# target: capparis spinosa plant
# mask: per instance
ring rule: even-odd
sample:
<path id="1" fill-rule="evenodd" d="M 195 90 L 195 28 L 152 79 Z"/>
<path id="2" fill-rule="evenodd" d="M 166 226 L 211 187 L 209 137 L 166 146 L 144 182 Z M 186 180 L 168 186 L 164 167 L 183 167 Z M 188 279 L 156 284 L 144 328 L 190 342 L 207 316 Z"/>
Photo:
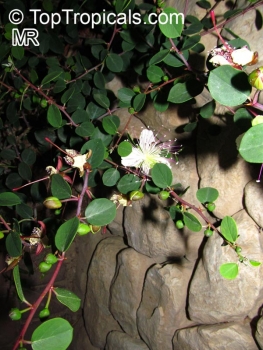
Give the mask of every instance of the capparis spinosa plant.
<path id="1" fill-rule="evenodd" d="M 210 1 L 198 1 L 196 5 L 208 11 L 201 21 L 187 12 L 189 1 L 185 1 L 185 21 L 179 16 L 169 23 L 150 24 L 149 18 L 153 12 L 156 16 L 178 14 L 177 8 L 166 6 L 165 0 L 148 1 L 137 4 L 135 0 L 93 1 L 25 1 L 2 1 L 0 52 L 1 73 L 0 84 L 1 115 L 0 124 L 1 141 L 0 163 L 1 181 L 0 204 L 2 208 L 0 219 L 0 237 L 7 251 L 6 266 L 1 272 L 8 275 L 11 271 L 19 299 L 26 306 L 22 309 L 12 308 L 9 315 L 12 320 L 24 319 L 24 324 L 13 348 L 54 349 L 66 349 L 72 341 L 73 329 L 69 322 L 62 318 L 52 318 L 51 298 L 55 298 L 75 313 L 80 307 L 81 299 L 69 290 L 56 287 L 56 279 L 72 243 L 78 234 L 84 240 L 86 234 L 101 234 L 114 219 L 119 208 L 143 198 L 146 193 L 154 193 L 164 200 L 170 198 L 173 203 L 168 209 L 177 229 L 181 229 L 185 226 L 193 232 L 203 231 L 206 238 L 216 233 L 237 253 L 237 261 L 218 266 L 222 278 L 235 279 L 241 265 L 259 266 L 260 262 L 254 261 L 242 255 L 242 248 L 238 243 L 238 232 L 235 220 L 230 216 L 223 217 L 219 230 L 207 213 L 213 213 L 219 193 L 217 189 L 209 187 L 199 189 L 196 194 L 200 207 L 187 202 L 177 187 L 171 171 L 171 162 L 177 162 L 184 148 L 175 141 L 160 140 L 156 134 L 145 125 L 137 141 L 126 134 L 131 120 L 138 117 L 141 110 L 150 102 L 157 111 L 164 112 L 172 105 L 194 104 L 196 96 L 206 89 L 211 95 L 211 101 L 197 110 L 196 118 L 183 127 L 186 132 L 193 131 L 202 118 L 209 118 L 213 115 L 216 102 L 227 107 L 235 123 L 242 121 L 242 139 L 239 146 L 239 153 L 249 163 L 263 163 L 263 126 L 261 112 L 263 108 L 259 101 L 260 92 L 263 88 L 263 67 L 257 67 L 257 55 L 245 40 L 233 34 L 233 39 L 226 43 L 219 30 L 228 22 L 246 12 L 254 10 L 263 2 L 249 0 L 245 9 L 232 9 L 226 13 L 221 23 L 216 24 L 216 12 L 219 1 L 212 7 Z M 39 45 L 12 46 L 12 29 L 35 28 L 29 9 L 37 9 L 48 14 L 61 13 L 63 9 L 73 9 L 77 13 L 113 13 L 119 23 L 98 23 L 95 28 L 74 22 L 73 12 L 69 14 L 70 24 L 62 22 L 53 26 L 51 22 L 37 25 Z M 19 266 L 25 255 L 30 255 L 32 261 L 40 252 L 44 257 L 38 268 L 38 273 L 51 276 L 45 287 L 34 303 L 30 303 L 24 295 Z M 192 52 L 199 54 L 206 50 L 210 52 L 206 71 L 199 71 L 188 62 Z M 115 94 L 106 86 L 116 75 L 126 81 L 127 76 L 135 78 Z M 200 37 L 212 32 L 217 33 L 220 44 L 215 48 L 205 48 Z M 24 13 L 24 20 L 19 27 L 9 22 L 9 12 L 15 8 Z M 45 321 L 30 335 L 27 330 L 36 313 Z M 130 116 L 124 128 L 120 129 L 120 117 L 113 114 L 118 110 L 128 110 Z M 145 24 L 128 23 L 127 13 L 140 15 Z M 38 208 L 40 203 L 52 213 L 48 219 Z M 103 197 L 97 189 L 103 187 L 115 192 Z M 68 216 L 67 202 L 75 203 L 75 211 Z M 248 75 L 245 67 L 255 63 L 255 70 Z M 56 233 L 53 237 L 47 229 L 47 221 Z M 200 222 L 200 218 L 206 222 L 205 228 Z M 50 332 L 57 328 L 56 337 Z M 252 86 L 256 90 L 251 97 Z M 46 305 L 41 309 L 43 299 Z"/>

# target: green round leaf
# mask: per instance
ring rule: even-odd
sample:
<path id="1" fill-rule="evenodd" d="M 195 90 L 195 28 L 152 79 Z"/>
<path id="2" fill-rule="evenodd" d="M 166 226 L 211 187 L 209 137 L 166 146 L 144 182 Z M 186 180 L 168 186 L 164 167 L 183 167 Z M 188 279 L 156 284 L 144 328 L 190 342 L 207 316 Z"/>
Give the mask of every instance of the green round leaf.
<path id="1" fill-rule="evenodd" d="M 194 36 L 190 36 L 187 40 L 186 39 L 183 45 L 182 50 L 189 50 L 193 48 L 194 46 L 198 44 L 201 39 L 201 36 L 199 35 L 192 35 Z"/>
<path id="2" fill-rule="evenodd" d="M 237 226 L 235 220 L 231 217 L 229 216 L 225 216 L 227 217 L 224 217 L 221 223 L 220 229 L 221 233 L 227 241 L 233 243 L 237 240 L 238 236 L 238 231 Z"/>
<path id="3" fill-rule="evenodd" d="M 71 342 L 73 337 L 73 329 L 69 322 L 62 318 L 54 318 L 49 320 L 48 320 L 43 323 L 38 327 L 34 331 L 31 338 L 32 346 L 33 350 L 63 350 L 67 349 Z"/>
<path id="4" fill-rule="evenodd" d="M 58 128 L 62 126 L 62 118 L 61 113 L 57 106 L 55 105 L 50 105 L 48 109 L 47 116 L 48 121 L 50 125 L 56 128 Z"/>
<path id="5" fill-rule="evenodd" d="M 81 149 L 81 153 L 84 154 L 89 150 L 93 151 L 92 152 L 91 156 L 88 160 L 88 162 L 92 167 L 94 169 L 100 166 L 104 159 L 105 149 L 101 139 L 96 138 L 87 142 L 83 145 Z"/>
<path id="6" fill-rule="evenodd" d="M 11 206 L 16 205 L 21 203 L 21 199 L 15 194 L 11 192 L 3 192 L 1 193 L 0 194 L 0 206 Z"/>
<path id="7" fill-rule="evenodd" d="M 165 188 L 171 186 L 173 177 L 172 174 L 171 170 L 166 164 L 158 163 L 154 165 L 151 171 L 152 181 L 153 179 L 154 184 L 160 188 Z"/>
<path id="8" fill-rule="evenodd" d="M 221 276 L 227 279 L 235 279 L 237 277 L 238 273 L 238 265 L 235 263 L 225 263 L 220 266 L 219 271 L 221 275 Z"/>
<path id="9" fill-rule="evenodd" d="M 252 260 L 249 260 L 249 263 L 252 265 L 250 266 L 257 267 L 261 265 L 261 262 L 256 261 Z"/>
<path id="10" fill-rule="evenodd" d="M 179 55 L 174 53 L 170 53 L 165 57 L 164 62 L 166 64 L 173 67 L 180 67 L 184 65 L 184 62 L 181 60 Z M 187 51 L 183 51 L 182 53 L 186 60 L 188 60 L 189 54 L 189 52 Z"/>
<path id="11" fill-rule="evenodd" d="M 134 190 L 138 190 L 140 187 L 141 183 L 140 178 L 132 174 L 126 174 L 128 175 L 124 175 L 120 180 L 117 185 L 118 190 L 122 193 L 125 194 Z"/>
<path id="12" fill-rule="evenodd" d="M 94 124 L 89 121 L 85 121 L 87 122 L 84 122 L 77 127 L 75 131 L 77 135 L 84 137 L 88 137 L 92 135 L 95 129 Z"/>
<path id="13" fill-rule="evenodd" d="M 182 103 L 186 101 L 190 100 L 201 93 L 203 89 L 203 85 L 199 82 L 195 80 L 190 80 L 184 83 L 178 83 L 172 87 L 169 93 L 168 97 L 168 101 L 174 103 Z"/>
<path id="14" fill-rule="evenodd" d="M 14 46 L 11 48 L 11 52 L 13 56 L 13 57 L 19 60 L 23 60 L 22 59 L 24 56 L 24 50 L 23 46 L 16 45 L 18 46 Z"/>
<path id="15" fill-rule="evenodd" d="M 29 219 L 33 217 L 33 209 L 29 206 L 24 203 L 22 203 L 17 205 L 16 206 L 16 213 L 22 217 L 20 218 Z"/>
<path id="16" fill-rule="evenodd" d="M 203 106 L 200 110 L 200 114 L 202 118 L 209 118 L 213 115 L 215 108 L 215 101 L 213 100 L 209 102 Z"/>
<path id="17" fill-rule="evenodd" d="M 93 97 L 96 102 L 102 107 L 106 109 L 108 109 L 110 106 L 110 102 L 107 96 L 103 94 L 94 94 Z"/>
<path id="18" fill-rule="evenodd" d="M 94 82 L 95 86 L 99 89 L 105 89 L 105 79 L 103 74 L 99 71 L 97 71 L 96 73 L 95 71 L 94 78 Z"/>
<path id="19" fill-rule="evenodd" d="M 42 80 L 41 85 L 44 85 L 52 81 L 56 81 L 59 76 L 64 72 L 61 71 L 55 71 L 51 73 L 50 73 Z"/>
<path id="20" fill-rule="evenodd" d="M 115 185 L 119 179 L 120 178 L 120 174 L 118 170 L 114 168 L 109 168 L 111 169 L 107 169 L 103 175 L 102 180 L 104 185 L 107 186 L 111 187 Z"/>
<path id="21" fill-rule="evenodd" d="M 141 93 L 136 95 L 132 102 L 133 102 L 132 105 L 136 112 L 140 111 L 143 107 L 145 103 L 146 99 L 146 94 Z"/>
<path id="22" fill-rule="evenodd" d="M 116 215 L 116 205 L 111 201 L 105 198 L 99 198 L 101 199 L 96 199 L 91 202 L 86 209 L 85 212 L 86 219 L 90 224 L 98 226 L 104 226 L 108 224 L 112 221 L 113 221 Z"/>
<path id="23" fill-rule="evenodd" d="M 211 202 L 213 202 L 218 198 L 219 194 L 217 189 L 209 187 L 204 187 L 206 188 L 202 188 L 197 191 L 196 194 L 197 199 L 202 203 Z"/>
<path id="24" fill-rule="evenodd" d="M 169 49 L 165 49 L 160 51 L 156 54 L 150 59 L 149 64 L 150 66 L 153 65 L 157 64 L 163 61 L 170 52 L 170 50 Z"/>
<path id="25" fill-rule="evenodd" d="M 126 88 L 120 88 L 122 89 L 118 90 L 117 97 L 118 95 L 119 100 L 125 103 L 130 104 L 131 104 L 131 102 L 132 98 L 136 95 L 134 91 L 132 89 Z"/>
<path id="26" fill-rule="evenodd" d="M 20 162 L 18 166 L 18 172 L 22 179 L 30 181 L 32 177 L 32 173 L 31 169 L 28 164 L 24 163 L 25 162 Z"/>
<path id="27" fill-rule="evenodd" d="M 123 67 L 123 62 L 122 58 L 119 55 L 112 53 L 108 55 L 106 59 L 106 65 L 109 70 L 115 73 L 120 72 L 122 71 Z"/>
<path id="28" fill-rule="evenodd" d="M 81 299 L 76 295 L 74 293 L 67 290 L 63 288 L 54 288 L 54 291 L 57 298 L 59 302 L 60 302 L 66 306 L 72 311 L 75 312 L 79 310 L 81 303 Z"/>
<path id="29" fill-rule="evenodd" d="M 228 65 L 223 65 L 211 71 L 209 77 L 208 82 L 208 86 L 211 94 L 214 99 L 223 105 L 232 106 L 236 106 L 241 104 L 247 100 L 249 96 L 251 91 L 251 87 L 248 81 L 247 74 Z"/>
<path id="30" fill-rule="evenodd" d="M 132 151 L 132 147 L 131 143 L 127 141 L 124 141 L 122 142 L 118 145 L 117 151 L 118 153 L 121 157 L 125 157 L 129 155 Z"/>
<path id="31" fill-rule="evenodd" d="M 118 129 L 120 125 L 120 121 L 119 117 L 115 115 L 110 115 L 112 116 L 108 116 L 102 119 L 102 125 L 104 129 L 107 133 L 111 135 L 115 135 L 116 134 Z"/>
<path id="32" fill-rule="evenodd" d="M 240 147 L 239 148 L 239 152 L 242 157 L 248 162 L 255 163 L 263 163 L 263 125 L 262 123 L 257 125 L 250 128 L 244 135 L 241 141 Z"/>
<path id="33" fill-rule="evenodd" d="M 162 33 L 168 38 L 176 38 L 180 36 L 183 29 L 183 14 L 174 9 L 174 8 L 169 7 L 165 9 L 164 9 L 162 13 L 160 14 L 158 19 L 159 27 Z"/>
<path id="34" fill-rule="evenodd" d="M 76 235 L 79 225 L 79 218 L 75 217 L 71 219 L 62 224 L 57 231 L 55 237 L 55 244 L 58 250 L 62 252 L 64 252 L 69 249 L 70 246 Z"/>
<path id="35" fill-rule="evenodd" d="M 153 65 L 151 65 L 147 70 L 146 75 L 147 73 L 147 78 L 153 83 L 157 83 L 161 81 L 162 81 L 162 77 L 164 76 L 164 72 L 163 71 L 160 67 Z"/>
<path id="36" fill-rule="evenodd" d="M 19 257 L 22 253 L 22 245 L 20 235 L 19 233 L 14 231 L 10 231 L 6 238 L 6 243 L 5 241 L 6 247 L 6 249 L 8 253 L 11 257 Z"/>
<path id="37" fill-rule="evenodd" d="M 54 174 L 51 178 L 51 191 L 53 196 L 58 198 L 59 199 L 66 199 L 71 197 L 71 189 L 68 183 L 64 180 L 62 176 L 58 174 Z"/>
<path id="38" fill-rule="evenodd" d="M 184 222 L 187 227 L 188 228 L 192 231 L 194 232 L 198 232 L 201 231 L 202 227 L 202 226 L 199 220 L 192 214 L 188 212 L 184 212 L 183 215 Z"/>
<path id="39" fill-rule="evenodd" d="M 23 161 L 24 162 L 29 165 L 33 165 L 35 163 L 36 159 L 36 155 L 35 151 L 34 151 L 30 148 L 26 148 L 26 150 L 25 148 L 21 154 L 21 157 Z"/>

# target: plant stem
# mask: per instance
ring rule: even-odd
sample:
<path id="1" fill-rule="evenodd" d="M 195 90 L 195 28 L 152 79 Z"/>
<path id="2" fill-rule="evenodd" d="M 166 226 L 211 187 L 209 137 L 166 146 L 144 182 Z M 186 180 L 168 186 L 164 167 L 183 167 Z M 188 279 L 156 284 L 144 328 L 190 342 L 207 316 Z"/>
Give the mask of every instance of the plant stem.
<path id="1" fill-rule="evenodd" d="M 83 199 L 87 189 L 88 185 L 88 179 L 90 171 L 88 170 L 86 170 L 84 176 L 84 178 L 82 190 L 80 195 L 78 199 L 78 204 L 77 208 L 76 217 L 79 217 L 81 212 L 82 205 Z"/>
<path id="2" fill-rule="evenodd" d="M 23 339 L 28 328 L 39 306 L 43 299 L 53 286 L 54 283 L 57 277 L 64 260 L 65 260 L 65 253 L 63 252 L 61 256 L 61 258 L 57 263 L 55 270 L 52 277 L 41 294 L 37 300 L 32 306 L 32 308 L 25 323 L 15 344 L 12 350 L 16 350 L 20 344 L 20 342 L 24 340 Z"/>

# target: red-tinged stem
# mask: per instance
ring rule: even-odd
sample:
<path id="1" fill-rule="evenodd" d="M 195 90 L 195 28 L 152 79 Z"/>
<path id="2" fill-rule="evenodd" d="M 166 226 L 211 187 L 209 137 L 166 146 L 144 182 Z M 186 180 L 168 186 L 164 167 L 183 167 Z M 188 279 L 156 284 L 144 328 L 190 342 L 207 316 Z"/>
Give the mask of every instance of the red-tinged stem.
<path id="1" fill-rule="evenodd" d="M 1 215 L 0 217 L 0 221 L 1 220 L 4 226 L 5 226 L 8 231 L 11 231 L 11 227 L 9 225 L 4 219 Z"/>
<path id="2" fill-rule="evenodd" d="M 258 103 L 247 104 L 247 106 L 250 106 L 257 109 L 261 111 L 263 111 L 263 105 L 257 102 Z"/>
<path id="3" fill-rule="evenodd" d="M 211 18 L 214 28 L 214 29 L 216 32 L 221 41 L 228 50 L 230 52 L 234 51 L 233 50 L 233 48 L 229 45 L 227 43 L 223 38 L 220 33 L 216 25 L 216 20 L 214 10 L 210 11 L 210 13 Z"/>
<path id="4" fill-rule="evenodd" d="M 32 306 L 32 308 L 24 325 L 17 340 L 12 350 L 16 350 L 20 344 L 20 342 L 24 340 L 23 339 L 30 324 L 37 310 L 43 299 L 53 286 L 54 283 L 57 277 L 64 260 L 65 260 L 65 253 L 63 252 L 60 260 L 58 260 L 55 270 L 52 277 L 47 285 L 37 300 Z"/>
<path id="5" fill-rule="evenodd" d="M 66 111 L 64 106 L 62 106 L 58 105 L 55 101 L 43 92 L 42 89 L 37 87 L 33 84 L 27 79 L 23 76 L 17 68 L 13 68 L 17 75 L 18 75 L 34 90 L 39 94 L 43 96 L 48 102 L 49 104 L 53 104 L 60 110 L 61 110 L 64 115 L 68 118 L 70 122 L 73 126 L 77 127 L 77 124 L 72 120 L 70 116 Z"/>
<path id="6" fill-rule="evenodd" d="M 259 94 L 260 94 L 260 90 L 258 90 L 255 92 L 252 102 L 253 100 L 253 105 L 258 102 Z"/>
<path id="7" fill-rule="evenodd" d="M 50 178 L 49 177 L 49 176 L 42 178 L 28 183 L 16 188 L 13 188 L 12 191 L 17 191 L 25 187 L 33 184 L 39 182 L 44 181 Z"/>
<path id="8" fill-rule="evenodd" d="M 189 71 L 193 71 L 193 70 L 183 55 L 178 49 L 174 43 L 172 39 L 169 39 L 170 42 L 172 47 L 172 50 L 176 52 L 184 63 L 187 68 Z"/>
<path id="9" fill-rule="evenodd" d="M 228 19 L 224 21 L 217 25 L 217 28 L 221 28 L 225 26 L 228 23 L 249 11 L 254 9 L 258 7 L 263 4 L 263 0 L 262 0 L 258 2 L 257 3 L 247 7 L 247 8 L 240 12 Z M 200 34 L 202 36 L 206 35 L 213 32 L 216 29 L 212 28 L 211 29 L 202 31 Z"/>
<path id="10" fill-rule="evenodd" d="M 188 207 L 192 209 L 208 224 L 211 228 L 221 235 L 221 234 L 218 230 L 214 225 L 210 223 L 209 219 L 203 214 L 200 208 L 198 208 L 190 203 L 184 200 L 172 190 L 170 190 L 170 194 L 179 202 L 183 205 Z"/>

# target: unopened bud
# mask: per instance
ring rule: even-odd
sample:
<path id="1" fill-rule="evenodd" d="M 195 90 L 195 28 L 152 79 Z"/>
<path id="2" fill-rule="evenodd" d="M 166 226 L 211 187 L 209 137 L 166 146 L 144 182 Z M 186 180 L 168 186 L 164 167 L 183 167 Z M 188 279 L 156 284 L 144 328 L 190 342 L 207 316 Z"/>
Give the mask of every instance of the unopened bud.
<path id="1" fill-rule="evenodd" d="M 62 207 L 62 203 L 61 202 L 58 198 L 54 197 L 47 197 L 44 201 L 43 203 L 46 208 L 51 209 L 58 209 Z"/>
<path id="2" fill-rule="evenodd" d="M 248 80 L 251 86 L 256 88 L 258 90 L 263 90 L 263 67 L 259 67 L 250 73 L 248 77 Z"/>

